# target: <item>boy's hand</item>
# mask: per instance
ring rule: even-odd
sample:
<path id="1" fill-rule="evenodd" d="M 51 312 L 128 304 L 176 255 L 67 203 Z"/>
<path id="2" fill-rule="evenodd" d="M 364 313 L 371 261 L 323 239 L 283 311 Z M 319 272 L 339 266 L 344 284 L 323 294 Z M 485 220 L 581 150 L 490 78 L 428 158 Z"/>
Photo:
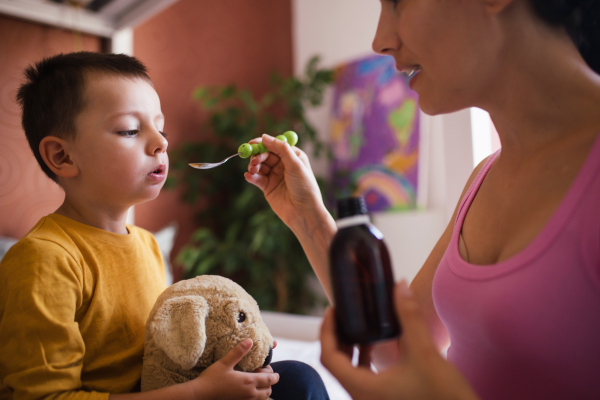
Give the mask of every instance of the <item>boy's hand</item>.
<path id="1" fill-rule="evenodd" d="M 333 309 L 327 309 L 321 330 L 322 355 L 321 362 L 338 380 L 354 399 L 377 399 L 381 400 L 392 399 L 432 400 L 453 399 L 476 400 L 476 396 L 464 378 L 455 367 L 442 358 L 432 340 L 426 323 L 416 300 L 404 281 L 395 287 L 395 303 L 398 316 L 403 328 L 403 333 L 399 340 L 400 355 L 397 361 L 392 366 L 377 374 L 370 369 L 370 356 L 368 348 L 361 348 L 358 367 L 353 367 L 351 360 L 351 347 L 339 344 L 335 332 Z"/>
<path id="2" fill-rule="evenodd" d="M 248 353 L 252 346 L 252 339 L 245 339 L 230 351 L 222 358 L 202 372 L 194 381 L 194 398 L 200 399 L 231 400 L 247 399 L 250 400 L 263 400 L 268 398 L 271 393 L 271 386 L 279 381 L 279 375 L 266 368 L 262 368 L 260 372 L 248 373 L 234 370 L 234 368 L 241 359 Z"/>
<path id="3" fill-rule="evenodd" d="M 319 209 L 326 211 L 322 199 L 321 194 L 307 156 L 303 151 L 282 141 L 265 134 L 262 138 L 262 142 L 269 151 L 255 156 L 250 161 L 245 177 L 248 182 L 253 184 L 263 191 L 266 199 L 273 210 L 285 224 L 293 230 L 307 224 L 304 220 L 307 216 L 314 216 Z M 249 143 L 259 143 L 261 139 L 254 139 Z"/>

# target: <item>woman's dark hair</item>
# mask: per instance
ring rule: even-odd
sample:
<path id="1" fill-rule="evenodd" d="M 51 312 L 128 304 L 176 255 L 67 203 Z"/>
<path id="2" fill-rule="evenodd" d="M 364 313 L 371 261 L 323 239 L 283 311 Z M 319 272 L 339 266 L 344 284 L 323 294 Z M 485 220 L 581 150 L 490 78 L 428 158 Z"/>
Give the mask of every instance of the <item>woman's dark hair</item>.
<path id="1" fill-rule="evenodd" d="M 536 13 L 544 20 L 552 25 L 565 27 L 568 33 L 578 48 L 583 58 L 594 71 L 600 74 L 600 0 L 530 0 Z"/>
<path id="2" fill-rule="evenodd" d="M 122 54 L 103 54 L 91 52 L 77 52 L 52 56 L 27 67 L 24 72 L 26 79 L 17 92 L 17 100 L 22 110 L 22 125 L 31 148 L 36 159 L 47 176 L 56 181 L 56 176 L 48 167 L 43 160 L 39 151 L 39 144 L 44 137 L 52 135 L 66 139 L 75 136 L 75 117 L 81 112 L 85 105 L 85 96 L 86 80 L 90 73 L 110 74 L 119 76 L 144 79 L 151 84 L 146 68 L 140 61 L 133 57 Z"/>

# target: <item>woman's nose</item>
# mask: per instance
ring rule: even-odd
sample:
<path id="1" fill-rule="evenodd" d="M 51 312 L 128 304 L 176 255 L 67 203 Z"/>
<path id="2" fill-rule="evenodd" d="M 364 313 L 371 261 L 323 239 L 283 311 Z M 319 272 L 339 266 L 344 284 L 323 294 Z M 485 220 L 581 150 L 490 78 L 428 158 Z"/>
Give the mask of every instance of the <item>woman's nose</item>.
<path id="1" fill-rule="evenodd" d="M 375 53 L 386 55 L 392 55 L 392 53 L 400 48 L 401 42 L 396 31 L 397 20 L 393 15 L 389 15 L 389 11 L 384 10 L 385 5 L 382 5 L 382 9 L 374 39 L 373 38 L 372 47 Z"/>

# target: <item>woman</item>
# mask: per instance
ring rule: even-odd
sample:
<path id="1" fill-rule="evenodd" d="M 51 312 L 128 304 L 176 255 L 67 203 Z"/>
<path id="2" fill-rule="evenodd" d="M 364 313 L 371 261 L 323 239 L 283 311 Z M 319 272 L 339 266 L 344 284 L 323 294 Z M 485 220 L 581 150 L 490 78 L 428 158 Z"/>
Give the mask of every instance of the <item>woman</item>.
<path id="1" fill-rule="evenodd" d="M 399 398 L 524 399 L 600 398 L 600 385 L 600 229 L 600 17 L 600 6 L 596 0 L 404 0 L 384 1 L 373 47 L 380 54 L 394 56 L 399 71 L 418 71 L 409 84 L 419 95 L 422 111 L 434 115 L 476 106 L 488 111 L 499 133 L 502 149 L 475 167 L 449 224 L 409 289 L 401 283 L 397 288 L 397 309 L 405 331 L 397 346 L 401 357 L 374 359 L 387 369 L 377 375 L 364 367 L 353 368 L 348 357 L 335 340 L 331 310 L 327 311 L 322 328 L 323 362 L 355 398 L 395 399 Z M 330 295 L 326 251 L 337 228 L 323 204 L 305 153 L 264 135 L 262 141 L 272 151 L 251 159 L 246 179 L 261 189 L 275 212 L 295 232 L 326 292 Z M 450 343 L 447 363 L 437 352 Z"/>

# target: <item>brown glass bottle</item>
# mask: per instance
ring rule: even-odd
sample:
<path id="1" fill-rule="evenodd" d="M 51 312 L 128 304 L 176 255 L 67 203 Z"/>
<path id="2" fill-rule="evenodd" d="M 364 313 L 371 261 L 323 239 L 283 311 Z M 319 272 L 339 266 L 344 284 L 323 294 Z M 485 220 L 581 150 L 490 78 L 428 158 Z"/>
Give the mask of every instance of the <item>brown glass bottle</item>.
<path id="1" fill-rule="evenodd" d="M 396 317 L 393 300 L 394 280 L 388 251 L 383 241 L 383 236 L 379 230 L 370 223 L 364 200 L 359 197 L 338 200 L 338 230 L 330 247 L 330 276 L 334 300 L 337 334 L 340 342 L 350 345 L 370 343 L 399 336 L 401 329 Z"/>

